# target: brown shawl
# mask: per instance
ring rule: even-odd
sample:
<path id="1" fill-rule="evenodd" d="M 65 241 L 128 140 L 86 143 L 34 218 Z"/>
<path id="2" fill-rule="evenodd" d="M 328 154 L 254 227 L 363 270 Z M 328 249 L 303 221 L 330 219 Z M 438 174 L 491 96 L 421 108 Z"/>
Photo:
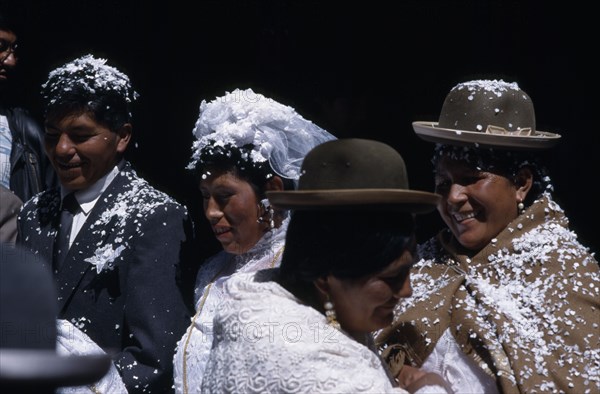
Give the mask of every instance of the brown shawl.
<path id="1" fill-rule="evenodd" d="M 470 258 L 461 253 L 457 242 L 447 229 L 419 248 L 421 259 L 412 273 L 413 297 L 400 304 L 396 311 L 396 322 L 377 336 L 376 343 L 393 372 L 397 373 L 405 363 L 420 366 L 431 353 L 442 334 L 449 329 L 459 345 L 486 373 L 495 378 L 502 393 L 555 391 L 579 393 L 600 391 L 600 277 L 598 263 L 585 247 L 578 242 L 574 233 L 568 230 L 568 221 L 563 212 L 547 195 L 531 206 L 476 255 Z"/>

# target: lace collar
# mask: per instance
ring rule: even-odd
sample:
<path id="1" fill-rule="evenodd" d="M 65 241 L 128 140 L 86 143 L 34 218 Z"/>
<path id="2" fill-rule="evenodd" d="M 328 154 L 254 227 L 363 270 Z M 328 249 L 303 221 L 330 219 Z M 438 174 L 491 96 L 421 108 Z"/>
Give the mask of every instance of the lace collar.
<path id="1" fill-rule="evenodd" d="M 273 253 L 274 247 L 284 242 L 288 224 L 289 222 L 289 214 L 282 222 L 280 227 L 270 230 L 247 252 L 239 255 L 232 255 L 235 268 L 235 272 L 239 270 L 250 262 L 261 260 L 268 255 Z"/>

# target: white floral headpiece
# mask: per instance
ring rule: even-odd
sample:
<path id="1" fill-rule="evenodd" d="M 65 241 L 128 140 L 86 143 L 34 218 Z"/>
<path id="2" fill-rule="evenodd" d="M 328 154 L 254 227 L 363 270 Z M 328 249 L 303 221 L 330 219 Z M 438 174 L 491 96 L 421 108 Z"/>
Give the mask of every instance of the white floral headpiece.
<path id="1" fill-rule="evenodd" d="M 285 178 L 298 180 L 300 173 L 300 168 L 305 155 L 316 145 L 336 138 L 300 115 L 291 107 L 283 105 L 250 89 L 243 90 L 237 89 L 232 92 L 227 92 L 225 96 L 217 98 L 209 103 L 203 100 L 200 106 L 200 114 L 192 134 L 197 138 L 193 145 L 193 154 L 187 169 L 195 169 L 205 148 L 234 146 L 238 148 L 253 146 L 248 159 L 254 163 L 268 162 L 275 173 Z"/>

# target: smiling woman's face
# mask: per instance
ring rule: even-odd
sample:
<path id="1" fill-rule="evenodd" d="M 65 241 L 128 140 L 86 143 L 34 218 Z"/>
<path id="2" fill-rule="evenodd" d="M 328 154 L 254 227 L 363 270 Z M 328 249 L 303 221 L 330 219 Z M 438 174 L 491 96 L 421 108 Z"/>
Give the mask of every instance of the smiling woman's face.
<path id="1" fill-rule="evenodd" d="M 410 268 L 413 263 L 413 256 L 409 250 L 405 250 L 403 254 L 382 270 L 374 274 L 355 279 L 342 279 L 329 275 L 327 279 L 330 298 L 334 305 L 337 319 L 344 330 L 353 333 L 367 333 L 383 328 L 391 324 L 394 316 L 393 311 L 400 298 L 410 297 L 412 293 L 409 275 Z"/>
<path id="2" fill-rule="evenodd" d="M 506 177 L 489 172 L 478 170 L 461 161 L 444 156 L 439 161 L 436 168 L 435 191 L 443 197 L 437 208 L 441 216 L 461 245 L 470 250 L 479 251 L 501 232 L 518 214 L 517 205 L 523 197 L 519 198 L 518 187 Z"/>
<path id="3" fill-rule="evenodd" d="M 204 213 L 210 224 L 216 237 L 227 252 L 234 254 L 241 254 L 246 252 L 254 246 L 264 234 L 264 224 L 256 222 L 259 216 L 258 198 L 250 183 L 238 177 L 230 171 L 213 171 L 208 177 L 200 182 L 200 188 L 203 198 Z"/>

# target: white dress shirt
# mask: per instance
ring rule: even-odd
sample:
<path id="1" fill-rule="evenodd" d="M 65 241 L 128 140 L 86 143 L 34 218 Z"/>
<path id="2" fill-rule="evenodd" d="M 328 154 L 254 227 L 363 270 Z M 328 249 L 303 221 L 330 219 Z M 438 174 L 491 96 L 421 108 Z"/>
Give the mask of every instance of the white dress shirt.
<path id="1" fill-rule="evenodd" d="M 76 214 L 74 214 L 69 241 L 69 248 L 70 248 L 74 240 L 86 221 L 89 214 L 102 194 L 115 178 L 118 174 L 120 170 L 119 165 L 115 165 L 112 170 L 89 187 L 83 190 L 76 191 L 74 195 L 79 205 L 79 208 Z M 67 188 L 61 187 L 61 199 L 70 192 Z"/>

